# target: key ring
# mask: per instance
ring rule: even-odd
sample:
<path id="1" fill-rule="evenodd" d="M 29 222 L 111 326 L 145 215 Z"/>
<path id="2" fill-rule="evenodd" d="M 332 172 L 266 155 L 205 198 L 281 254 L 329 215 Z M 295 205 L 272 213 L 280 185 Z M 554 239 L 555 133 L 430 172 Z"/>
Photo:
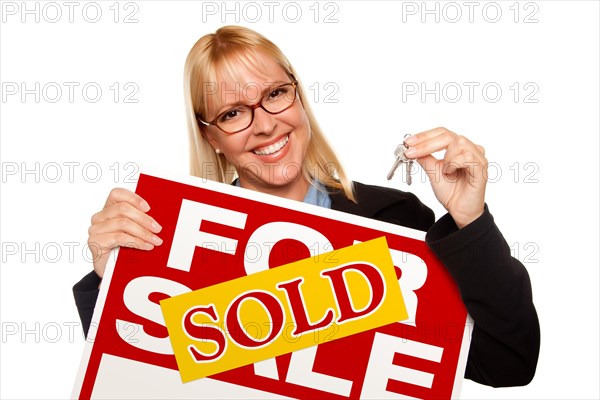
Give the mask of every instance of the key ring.
<path id="1" fill-rule="evenodd" d="M 405 139 L 413 135 L 409 134 L 405 134 L 403 140 L 404 138 L 403 142 L 403 146 L 408 149 L 409 147 L 406 143 Z"/>

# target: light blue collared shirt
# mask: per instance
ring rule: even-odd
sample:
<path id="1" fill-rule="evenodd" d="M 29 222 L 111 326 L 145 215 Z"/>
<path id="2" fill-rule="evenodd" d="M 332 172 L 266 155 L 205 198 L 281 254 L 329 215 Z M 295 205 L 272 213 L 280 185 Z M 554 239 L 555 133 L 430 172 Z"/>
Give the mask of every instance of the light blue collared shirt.
<path id="1" fill-rule="evenodd" d="M 308 204 L 315 205 L 326 208 L 331 209 L 331 199 L 327 192 L 326 188 L 321 182 L 317 181 L 313 181 L 309 187 L 304 199 L 303 202 Z M 241 187 L 239 179 L 235 179 L 235 184 L 237 187 Z"/>
<path id="2" fill-rule="evenodd" d="M 326 208 L 331 209 L 331 199 L 327 192 L 326 188 L 321 182 L 317 181 L 313 181 L 308 190 L 303 201 L 305 203 L 315 205 Z"/>

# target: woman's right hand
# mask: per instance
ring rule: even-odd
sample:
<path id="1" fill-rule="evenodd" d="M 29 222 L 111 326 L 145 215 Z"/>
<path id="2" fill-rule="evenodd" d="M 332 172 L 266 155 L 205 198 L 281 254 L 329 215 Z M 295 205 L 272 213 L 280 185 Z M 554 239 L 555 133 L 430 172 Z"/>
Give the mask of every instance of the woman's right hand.
<path id="1" fill-rule="evenodd" d="M 126 189 L 114 188 L 110 193 L 102 210 L 92 216 L 89 230 L 88 245 L 92 254 L 94 270 L 99 277 L 103 277 L 111 249 L 120 246 L 135 248 L 145 250 L 150 250 L 164 242 L 155 234 L 160 232 L 162 228 L 153 218 L 146 214 L 150 209 L 148 203 L 138 195 Z"/>

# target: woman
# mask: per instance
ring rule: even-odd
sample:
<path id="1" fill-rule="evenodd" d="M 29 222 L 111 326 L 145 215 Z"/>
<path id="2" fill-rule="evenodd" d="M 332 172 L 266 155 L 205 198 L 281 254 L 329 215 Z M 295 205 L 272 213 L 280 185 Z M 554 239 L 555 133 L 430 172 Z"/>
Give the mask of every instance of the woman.
<path id="1" fill-rule="evenodd" d="M 259 191 L 426 231 L 426 241 L 448 269 L 458 284 L 464 303 L 475 322 L 465 377 L 490 386 L 524 385 L 530 382 L 535 372 L 539 349 L 539 325 L 532 301 L 529 277 L 521 263 L 510 256 L 510 249 L 496 226 L 484 202 L 487 161 L 482 147 L 444 128 L 437 128 L 408 137 L 406 156 L 417 161 L 428 174 L 435 195 L 449 213 L 434 223 L 434 213 L 410 193 L 350 182 L 316 123 L 305 97 L 297 74 L 281 51 L 269 40 L 246 28 L 229 26 L 201 38 L 190 51 L 185 66 L 185 95 L 190 144 L 191 174 Z M 123 189 L 113 189 L 103 209 L 92 217 L 88 243 L 94 254 L 94 271 L 73 287 L 77 304 L 87 334 L 100 283 L 111 247 L 126 246 L 147 250 L 161 245 L 160 225 L 146 214 L 150 207 L 140 196 Z M 472 250 L 474 245 L 484 246 L 489 257 Z M 445 149 L 444 159 L 438 161 L 431 154 Z"/>

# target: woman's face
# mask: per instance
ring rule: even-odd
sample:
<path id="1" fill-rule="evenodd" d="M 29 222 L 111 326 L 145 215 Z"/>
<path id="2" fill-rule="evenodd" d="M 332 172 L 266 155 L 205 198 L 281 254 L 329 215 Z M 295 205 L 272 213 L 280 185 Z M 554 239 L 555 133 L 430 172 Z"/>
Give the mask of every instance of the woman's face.
<path id="1" fill-rule="evenodd" d="M 261 107 L 254 109 L 254 119 L 249 127 L 237 133 L 229 134 L 212 125 L 203 127 L 207 138 L 212 146 L 220 151 L 237 170 L 242 187 L 270 193 L 276 193 L 289 197 L 303 197 L 308 186 L 302 175 L 302 167 L 311 134 L 308 119 L 300 101 L 296 100 L 291 107 L 277 114 L 271 114 Z M 217 87 L 213 95 L 209 97 L 207 115 L 207 120 L 212 121 L 216 116 L 241 104 L 252 105 L 257 103 L 266 95 L 270 95 L 274 86 L 292 81 L 285 72 L 276 62 L 264 55 L 255 56 L 264 64 L 265 75 L 247 68 L 240 64 L 236 71 L 240 81 L 236 82 L 217 72 Z M 294 192 L 297 196 L 284 194 Z"/>

